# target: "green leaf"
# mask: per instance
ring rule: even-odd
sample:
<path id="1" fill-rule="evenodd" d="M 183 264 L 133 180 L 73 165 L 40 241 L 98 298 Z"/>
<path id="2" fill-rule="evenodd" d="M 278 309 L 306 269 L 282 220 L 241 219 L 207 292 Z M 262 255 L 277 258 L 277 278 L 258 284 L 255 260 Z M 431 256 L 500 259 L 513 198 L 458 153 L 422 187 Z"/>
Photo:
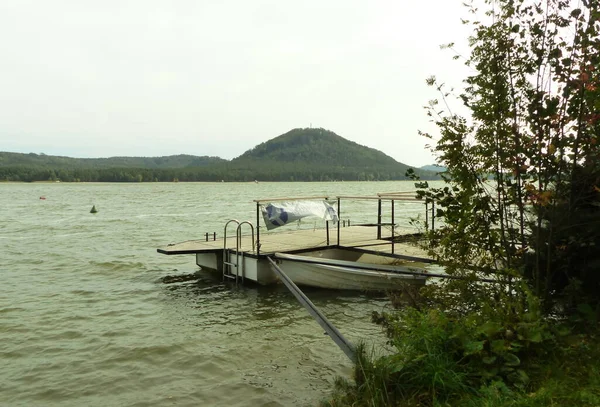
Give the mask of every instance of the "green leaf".
<path id="1" fill-rule="evenodd" d="M 527 384 L 530 380 L 529 376 L 527 374 L 524 370 L 520 369 L 519 368 L 516 372 L 518 376 L 518 381 L 523 384 Z"/>
<path id="2" fill-rule="evenodd" d="M 493 321 L 488 321 L 481 326 L 479 327 L 478 332 L 485 334 L 487 337 L 491 337 L 495 334 L 499 333 L 499 332 L 504 330 L 501 324 L 498 323 Z"/>
<path id="3" fill-rule="evenodd" d="M 499 374 L 499 369 L 495 368 L 491 368 L 489 369 L 485 369 L 481 371 L 481 377 L 489 379 L 494 377 Z"/>
<path id="4" fill-rule="evenodd" d="M 520 359 L 515 355 L 511 353 L 508 353 L 504 355 L 503 356 L 505 363 L 506 366 L 512 366 L 510 367 L 518 366 L 521 364 Z"/>
<path id="5" fill-rule="evenodd" d="M 524 346 L 518 340 L 514 340 L 510 342 L 510 350 L 515 351 L 521 350 L 520 349 Z"/>
<path id="6" fill-rule="evenodd" d="M 482 351 L 484 347 L 484 345 L 486 341 L 469 341 L 464 344 L 465 351 L 464 352 L 465 355 L 470 355 L 478 353 Z"/>
<path id="7" fill-rule="evenodd" d="M 495 340 L 491 342 L 491 348 L 492 352 L 497 353 L 501 353 L 505 351 L 506 349 L 506 344 L 504 340 L 502 339 L 498 339 L 500 340 Z"/>
<path id="8" fill-rule="evenodd" d="M 399 362 L 393 362 L 395 363 L 391 363 L 389 367 L 389 372 L 391 373 L 395 373 L 399 372 L 403 369 L 405 365 L 403 363 Z"/>
<path id="9" fill-rule="evenodd" d="M 530 342 L 539 343 L 543 341 L 542 333 L 540 328 L 536 328 L 538 329 L 533 329 L 528 331 L 527 334 L 527 338 Z"/>

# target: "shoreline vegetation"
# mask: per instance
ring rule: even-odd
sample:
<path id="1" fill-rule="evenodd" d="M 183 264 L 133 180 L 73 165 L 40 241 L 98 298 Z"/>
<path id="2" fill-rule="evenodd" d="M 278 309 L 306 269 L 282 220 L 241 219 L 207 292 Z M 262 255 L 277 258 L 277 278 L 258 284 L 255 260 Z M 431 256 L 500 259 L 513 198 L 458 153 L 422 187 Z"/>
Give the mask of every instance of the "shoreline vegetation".
<path id="1" fill-rule="evenodd" d="M 177 169 L 155 170 L 139 168 L 117 168 L 81 170 L 66 170 L 56 169 L 42 170 L 31 167 L 0 167 L 0 182 L 112 182 L 125 183 L 148 182 L 252 182 L 256 181 L 267 182 L 296 182 L 369 181 L 386 181 L 409 180 L 402 171 L 396 169 L 382 168 L 358 167 L 352 169 L 324 167 L 320 169 L 315 167 L 291 166 L 280 165 L 266 169 L 254 168 L 228 168 L 176 170 Z M 434 174 L 422 170 L 424 180 L 435 180 L 440 178 Z"/>
<path id="2" fill-rule="evenodd" d="M 468 52 L 455 50 L 453 43 L 443 46 L 472 69 L 461 94 L 455 95 L 433 76 L 426 81 L 440 95 L 425 108 L 438 130 L 432 150 L 444 168 L 444 187 L 419 190 L 417 196 L 435 203 L 436 218 L 443 218 L 443 226 L 427 233 L 429 251 L 450 275 L 463 277 L 427 285 L 416 292 L 404 292 L 404 302 L 392 297 L 393 310 L 372 315 L 385 334 L 391 351 L 380 357 L 359 346 L 352 380 L 337 378 L 331 398 L 322 402 L 322 406 L 484 406 L 489 407 L 600 406 L 600 141 L 600 5 L 599 1 L 565 2 L 555 1 L 497 0 L 465 4 L 469 18 L 462 22 L 472 27 Z M 470 115 L 462 117 L 450 109 L 455 101 L 468 109 Z M 479 282 L 481 274 L 497 283 Z"/>
<path id="3" fill-rule="evenodd" d="M 182 181 L 176 180 L 168 181 L 164 181 L 166 183 L 179 183 L 177 182 L 188 183 L 238 183 L 242 184 L 247 183 L 269 183 L 302 182 L 344 182 L 375 182 L 398 181 L 412 182 L 411 178 L 403 178 L 405 179 L 393 180 L 349 180 L 345 181 L 343 180 L 320 180 L 304 181 L 300 180 L 290 181 L 260 181 L 256 180 L 250 181 L 223 181 L 225 180 L 217 181 Z M 119 184 L 126 183 L 139 183 L 137 182 L 122 182 L 100 181 L 74 181 L 70 182 L 54 181 L 12 181 L 0 180 L 0 184 L 58 184 L 63 183 L 67 184 L 78 183 L 115 183 Z M 149 182 L 141 182 L 144 183 L 151 183 Z M 164 182 L 162 181 L 155 181 L 158 182 Z"/>

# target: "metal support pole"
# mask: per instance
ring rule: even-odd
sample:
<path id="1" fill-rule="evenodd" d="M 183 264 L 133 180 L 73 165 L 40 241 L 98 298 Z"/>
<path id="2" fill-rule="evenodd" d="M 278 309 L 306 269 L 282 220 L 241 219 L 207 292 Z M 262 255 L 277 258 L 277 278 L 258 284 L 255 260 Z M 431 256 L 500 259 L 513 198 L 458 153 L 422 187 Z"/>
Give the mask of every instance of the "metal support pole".
<path id="1" fill-rule="evenodd" d="M 284 284 L 296 298 L 306 309 L 309 313 L 348 357 L 353 361 L 356 359 L 355 348 L 352 343 L 347 340 L 339 331 L 335 326 L 330 323 L 327 319 L 320 311 L 310 300 L 281 269 L 276 264 L 271 257 L 267 257 L 273 269 Z"/>
<path id="2" fill-rule="evenodd" d="M 377 239 L 381 239 L 381 227 L 382 209 L 382 204 L 381 199 L 378 199 L 378 216 L 377 225 L 378 223 L 377 230 Z"/>
<path id="3" fill-rule="evenodd" d="M 260 205 L 257 201 L 256 208 L 256 251 L 257 257 L 260 253 L 260 238 L 259 234 L 260 226 Z"/>
<path id="4" fill-rule="evenodd" d="M 435 231 L 435 201 L 432 200 L 431 219 L 432 217 L 432 231 Z"/>
<path id="5" fill-rule="evenodd" d="M 337 235 L 337 244 L 339 247 L 340 243 L 340 230 L 341 208 L 340 198 L 338 196 L 337 203 L 338 220 Z"/>
<path id="6" fill-rule="evenodd" d="M 429 215 L 428 200 L 426 200 L 425 203 L 426 208 L 425 213 L 425 214 L 426 220 L 425 218 L 426 224 L 426 231 L 428 231 L 429 227 Z"/>
<path id="7" fill-rule="evenodd" d="M 392 241 L 391 253 L 394 254 L 395 252 L 395 241 L 394 243 L 395 237 L 395 212 L 394 208 L 395 204 L 395 202 L 392 198 L 391 203 L 391 213 L 392 233 L 392 238 L 391 243 Z"/>

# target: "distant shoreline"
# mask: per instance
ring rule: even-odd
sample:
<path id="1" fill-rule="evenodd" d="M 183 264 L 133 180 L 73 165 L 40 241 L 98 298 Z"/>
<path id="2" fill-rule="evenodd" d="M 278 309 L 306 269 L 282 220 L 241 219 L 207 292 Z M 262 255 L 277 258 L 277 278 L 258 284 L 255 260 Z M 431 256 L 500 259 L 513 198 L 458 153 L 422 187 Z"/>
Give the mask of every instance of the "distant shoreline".
<path id="1" fill-rule="evenodd" d="M 302 180 L 286 181 L 275 181 L 271 180 L 254 182 L 256 181 L 139 181 L 129 182 L 131 181 L 12 181 L 0 180 L 0 184 L 176 184 L 181 183 L 186 184 L 201 183 L 208 184 L 235 183 L 242 184 L 283 183 L 370 183 L 377 182 L 381 183 L 396 182 L 405 182 L 414 183 L 414 181 L 409 179 L 403 180 L 339 180 L 323 181 L 319 180 L 309 181 Z M 429 181 L 441 181 L 441 179 L 430 180 Z"/>

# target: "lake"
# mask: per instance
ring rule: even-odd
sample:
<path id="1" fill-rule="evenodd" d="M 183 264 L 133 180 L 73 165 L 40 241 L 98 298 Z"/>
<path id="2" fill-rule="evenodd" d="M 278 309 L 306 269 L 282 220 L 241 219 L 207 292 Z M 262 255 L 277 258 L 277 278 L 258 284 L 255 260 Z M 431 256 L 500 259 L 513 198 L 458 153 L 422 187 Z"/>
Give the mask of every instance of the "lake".
<path id="1" fill-rule="evenodd" d="M 351 377 L 351 362 L 283 286 L 266 287 L 226 285 L 219 276 L 199 271 L 193 256 L 167 256 L 156 253 L 156 248 L 180 241 L 200 238 L 207 232 L 221 234 L 225 222 L 233 218 L 255 222 L 255 199 L 280 196 L 359 195 L 415 189 L 412 182 L 341 182 L 333 183 L 134 183 L 130 184 L 76 183 L 0 183 L 0 231 L 2 288 L 0 292 L 0 406 L 150 406 L 163 405 L 186 406 L 298 406 L 315 405 L 329 394 L 335 376 Z M 364 341 L 377 347 L 386 342 L 379 327 L 370 322 L 371 313 L 389 307 L 385 296 L 311 289 L 304 291 L 339 330 L 352 342 Z M 367 210 L 342 207 L 342 219 L 376 222 L 376 206 Z M 414 206 L 396 207 L 396 215 L 416 213 Z M 94 204 L 99 213 L 89 213 Z"/>

